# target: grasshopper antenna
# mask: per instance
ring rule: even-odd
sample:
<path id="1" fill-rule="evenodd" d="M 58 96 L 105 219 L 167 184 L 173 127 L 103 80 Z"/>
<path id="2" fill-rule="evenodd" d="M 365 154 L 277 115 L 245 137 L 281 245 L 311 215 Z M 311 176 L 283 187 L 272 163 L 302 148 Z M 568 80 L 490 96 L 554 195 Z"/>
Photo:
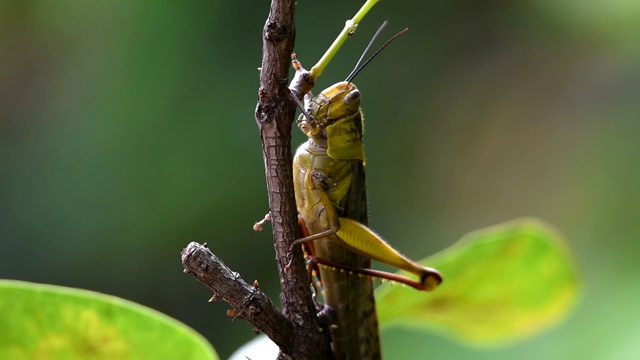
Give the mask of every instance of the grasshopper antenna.
<path id="1" fill-rule="evenodd" d="M 378 29 L 363 52 L 360 58 L 351 73 L 347 76 L 346 81 L 349 82 L 357 73 L 358 68 L 362 62 L 365 56 L 371 47 L 378 36 L 386 26 L 388 22 L 389 21 L 385 20 Z"/>
<path id="2" fill-rule="evenodd" d="M 362 60 L 366 54 L 381 31 L 383 30 L 387 23 L 386 20 L 380 27 L 374 35 L 371 40 L 355 67 L 353 71 L 349 74 L 345 80 L 348 84 L 352 81 L 359 72 L 385 48 L 392 42 L 399 37 L 407 32 L 408 28 L 404 29 L 392 37 L 388 40 L 371 56 L 361 65 Z"/>

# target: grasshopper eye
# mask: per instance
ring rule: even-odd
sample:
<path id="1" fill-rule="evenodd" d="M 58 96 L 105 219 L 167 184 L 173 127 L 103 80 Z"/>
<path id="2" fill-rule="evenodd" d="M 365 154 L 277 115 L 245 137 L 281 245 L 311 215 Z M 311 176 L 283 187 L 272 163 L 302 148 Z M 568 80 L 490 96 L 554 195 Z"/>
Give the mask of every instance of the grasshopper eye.
<path id="1" fill-rule="evenodd" d="M 349 105 L 354 104 L 360 101 L 360 94 L 359 90 L 355 89 L 348 93 L 344 98 L 344 100 L 345 104 Z"/>

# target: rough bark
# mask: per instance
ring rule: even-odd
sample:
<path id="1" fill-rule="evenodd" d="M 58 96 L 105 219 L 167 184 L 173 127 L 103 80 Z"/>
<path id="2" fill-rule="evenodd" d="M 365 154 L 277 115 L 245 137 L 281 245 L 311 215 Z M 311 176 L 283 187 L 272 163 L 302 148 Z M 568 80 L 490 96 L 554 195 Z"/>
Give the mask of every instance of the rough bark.
<path id="1" fill-rule="evenodd" d="M 182 261 L 186 272 L 190 273 L 214 291 L 215 297 L 232 305 L 229 315 L 250 321 L 256 328 L 269 336 L 281 349 L 280 358 L 307 359 L 332 359 L 329 334 L 318 323 L 316 308 L 309 289 L 309 281 L 300 247 L 291 250 L 292 242 L 300 237 L 294 193 L 292 169 L 291 129 L 296 109 L 290 99 L 287 85 L 295 34 L 294 12 L 295 0 L 272 0 L 269 15 L 263 30 L 263 57 L 260 75 L 260 85 L 255 116 L 261 137 L 276 257 L 282 291 L 280 295 L 282 314 L 258 288 L 247 284 L 235 273 L 228 268 L 204 246 L 193 243 L 183 250 Z M 307 84 L 302 84 L 304 78 L 299 71 L 292 86 L 293 90 L 309 88 Z"/>
<path id="2" fill-rule="evenodd" d="M 288 357 L 295 359 L 321 359 L 327 354 L 321 353 L 324 340 L 319 337 L 308 336 L 304 325 L 295 323 L 285 317 L 265 294 L 259 290 L 257 283 L 250 285 L 243 280 L 238 273 L 231 270 L 205 246 L 192 241 L 182 252 L 182 261 L 185 271 L 192 274 L 201 282 L 210 288 L 214 293 L 212 300 L 223 300 L 230 304 L 232 308 L 227 312 L 230 317 L 243 319 L 249 321 L 258 330 L 264 333 L 281 348 L 282 352 Z"/>
<path id="3" fill-rule="evenodd" d="M 282 290 L 281 299 L 284 314 L 296 323 L 317 326 L 315 306 L 309 292 L 308 280 L 300 248 L 294 249 L 292 257 L 291 250 L 292 242 L 300 237 L 294 193 L 292 168 L 291 131 L 295 110 L 286 90 L 295 35 L 295 27 L 293 16 L 296 2 L 292 0 L 274 0 L 263 31 L 263 58 L 260 75 L 260 86 L 255 114 L 261 137 L 275 248 Z"/>

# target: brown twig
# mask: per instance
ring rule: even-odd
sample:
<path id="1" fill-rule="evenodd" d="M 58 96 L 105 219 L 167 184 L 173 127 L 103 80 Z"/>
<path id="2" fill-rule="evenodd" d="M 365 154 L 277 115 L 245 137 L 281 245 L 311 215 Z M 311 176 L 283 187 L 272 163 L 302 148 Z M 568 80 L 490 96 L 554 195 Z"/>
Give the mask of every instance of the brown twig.
<path id="1" fill-rule="evenodd" d="M 300 237 L 293 183 L 291 143 L 291 127 L 296 109 L 288 96 L 287 81 L 295 34 L 294 13 L 296 0 L 272 0 L 269 16 L 263 30 L 263 58 L 260 75 L 260 85 L 255 115 L 261 136 L 269 203 L 273 229 L 274 244 L 282 291 L 280 298 L 282 305 L 282 313 L 278 312 L 272 302 L 258 289 L 245 283 L 239 276 L 228 268 L 204 246 L 191 242 L 181 255 L 185 272 L 189 272 L 214 291 L 216 297 L 228 302 L 233 308 L 229 315 L 247 320 L 273 340 L 281 349 L 280 358 L 309 359 L 325 359 L 332 358 L 328 331 L 323 331 L 318 323 L 315 304 L 311 296 L 305 265 L 299 247 L 290 252 L 292 242 Z M 298 71 L 291 86 L 299 97 L 311 88 L 303 69 Z"/>
<path id="2" fill-rule="evenodd" d="M 296 109 L 285 92 L 295 35 L 295 26 L 293 18 L 295 7 L 295 0 L 272 0 L 270 13 L 263 31 L 263 58 L 260 76 L 260 87 L 255 115 L 261 136 L 267 186 L 273 228 L 274 244 L 282 289 L 281 300 L 285 316 L 296 323 L 306 327 L 312 337 L 317 337 L 316 342 L 327 344 L 322 349 L 328 349 L 328 340 L 320 341 L 315 305 L 310 294 L 308 280 L 300 248 L 295 248 L 292 255 L 290 250 L 293 241 L 300 238 L 294 194 L 292 166 L 291 139 L 291 128 Z"/>
<path id="3" fill-rule="evenodd" d="M 319 327 L 310 332 L 307 324 L 297 324 L 284 316 L 264 293 L 260 291 L 256 284 L 250 285 L 243 280 L 238 273 L 233 271 L 229 268 L 205 246 L 192 241 L 182 252 L 181 257 L 185 273 L 190 273 L 214 292 L 212 300 L 222 300 L 230 304 L 232 308 L 228 313 L 231 317 L 247 320 L 258 330 L 264 333 L 281 348 L 281 359 L 322 359 L 331 358 L 331 354 L 327 348 L 328 344 Z"/>
<path id="4" fill-rule="evenodd" d="M 195 242 L 191 242 L 182 252 L 182 261 L 185 272 L 192 274 L 201 282 L 208 286 L 215 293 L 211 300 L 223 300 L 230 304 L 233 308 L 228 312 L 231 317 L 244 319 L 253 324 L 255 328 L 263 332 L 279 346 L 292 356 L 295 352 L 293 344 L 306 341 L 305 337 L 301 337 L 295 330 L 296 325 L 282 315 L 267 296 L 255 286 L 247 284 L 238 273 L 231 270 L 205 246 Z M 297 340 L 292 340 L 297 336 Z"/>

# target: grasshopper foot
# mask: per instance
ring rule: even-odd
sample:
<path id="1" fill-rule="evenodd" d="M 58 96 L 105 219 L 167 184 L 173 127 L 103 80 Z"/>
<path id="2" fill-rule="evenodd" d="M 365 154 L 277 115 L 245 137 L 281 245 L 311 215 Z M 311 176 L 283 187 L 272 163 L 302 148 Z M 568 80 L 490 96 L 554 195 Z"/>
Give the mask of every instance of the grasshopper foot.
<path id="1" fill-rule="evenodd" d="M 336 323 L 336 311 L 332 308 L 331 307 L 326 305 L 322 305 L 322 307 L 318 313 L 317 313 L 319 324 L 326 328 L 330 328 L 334 324 Z"/>
<path id="2" fill-rule="evenodd" d="M 293 254 L 291 250 L 290 248 L 290 250 L 287 254 L 288 261 L 284 268 L 285 273 L 289 273 L 293 260 Z"/>

